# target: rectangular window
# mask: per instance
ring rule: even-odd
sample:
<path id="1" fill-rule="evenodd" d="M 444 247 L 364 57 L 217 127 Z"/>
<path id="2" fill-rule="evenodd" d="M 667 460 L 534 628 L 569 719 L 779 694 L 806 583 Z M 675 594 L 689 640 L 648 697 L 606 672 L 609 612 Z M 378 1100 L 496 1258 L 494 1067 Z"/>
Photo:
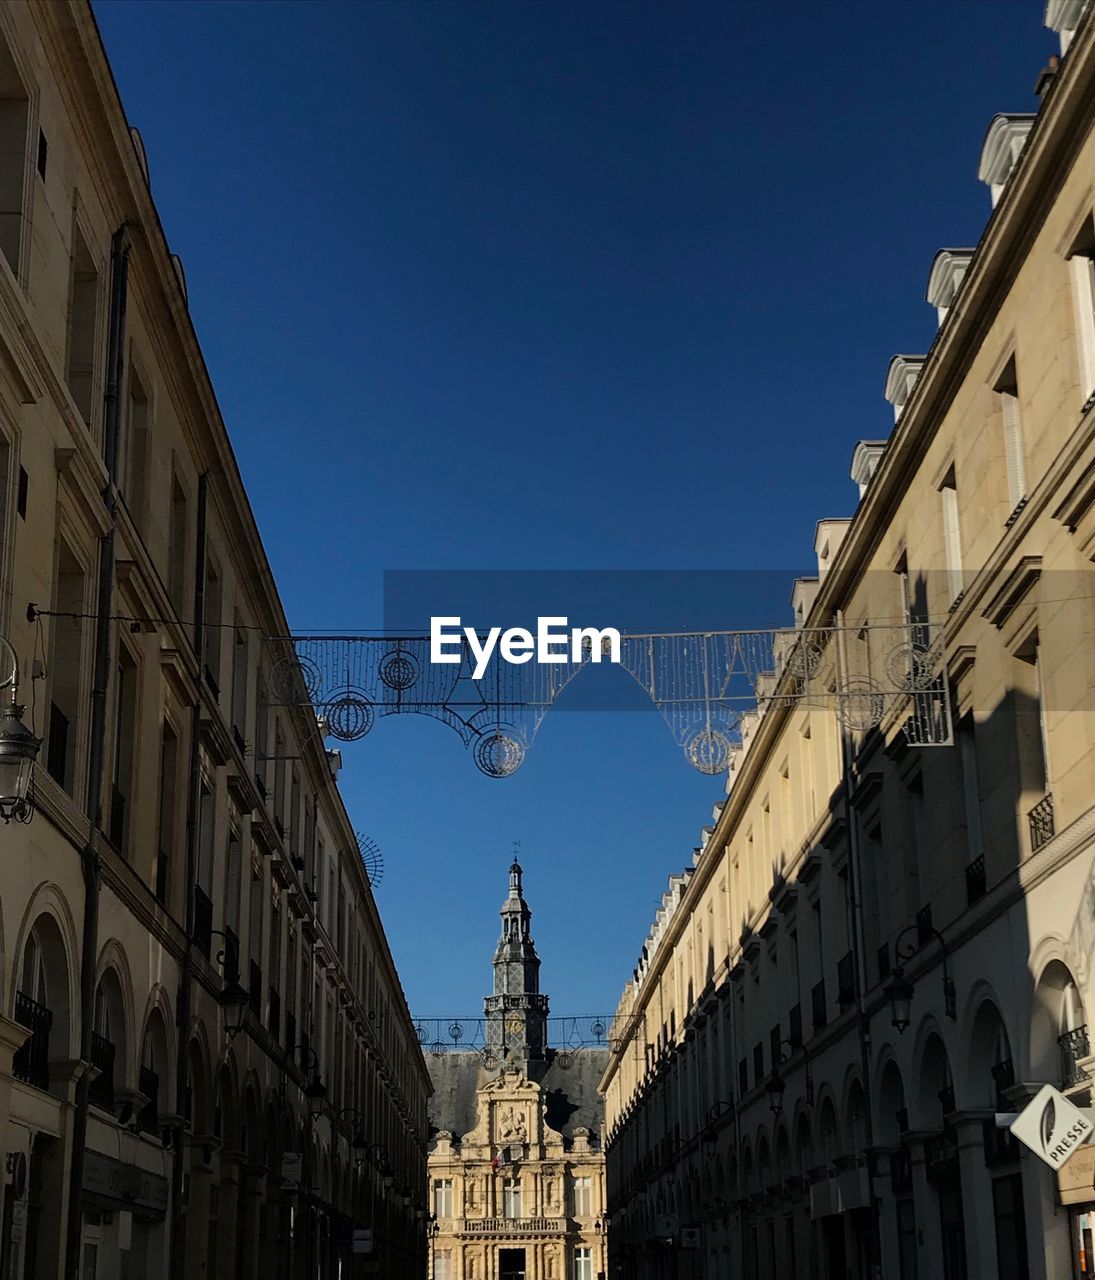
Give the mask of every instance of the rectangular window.
<path id="1" fill-rule="evenodd" d="M 264 897 L 263 888 L 263 880 L 260 864 L 253 863 L 250 883 L 249 936 L 249 952 L 251 960 L 261 966 L 262 960 L 263 906 Z"/>
<path id="2" fill-rule="evenodd" d="M 953 466 L 940 488 L 940 496 L 943 530 L 944 554 L 949 602 L 953 603 L 964 589 L 958 500 Z"/>
<path id="3" fill-rule="evenodd" d="M 121 487 L 127 508 L 138 530 L 143 533 L 147 512 L 147 497 L 149 446 L 149 405 L 147 393 L 136 370 L 131 366 L 129 370 L 125 420 L 124 456 L 120 476 Z"/>
<path id="4" fill-rule="evenodd" d="M 71 797 L 76 793 L 76 759 L 83 712 L 82 675 L 85 619 L 80 616 L 57 616 L 51 620 L 52 648 L 50 663 L 50 704 L 46 751 L 47 771 Z M 80 615 L 85 612 L 86 577 L 82 567 L 66 545 L 62 544 L 58 550 L 57 573 L 54 609 L 60 614 Z"/>
<path id="5" fill-rule="evenodd" d="M 592 1199 L 591 1178 L 587 1176 L 574 1177 L 572 1184 L 571 1207 L 572 1217 L 585 1217 L 590 1215 L 592 1211 Z"/>
<path id="6" fill-rule="evenodd" d="M 521 1211 L 521 1184 L 519 1178 L 506 1178 L 503 1185 L 503 1216 L 507 1219 L 518 1219 L 522 1216 Z"/>
<path id="7" fill-rule="evenodd" d="M 70 272 L 66 373 L 66 382 L 82 419 L 89 428 L 93 428 L 96 397 L 96 381 L 95 372 L 99 292 L 99 278 L 95 262 L 78 225 L 74 230 Z"/>
<path id="8" fill-rule="evenodd" d="M 967 842 L 967 857 L 970 862 L 976 861 L 983 852 L 981 809 L 977 763 L 975 728 L 972 715 L 963 718 L 957 726 L 956 737 L 961 773 Z"/>
<path id="9" fill-rule="evenodd" d="M 299 865 L 303 861 L 301 857 L 300 834 L 301 785 L 298 771 L 294 768 L 292 772 L 290 788 L 290 805 L 288 839 L 290 854 L 295 864 Z"/>
<path id="10" fill-rule="evenodd" d="M 215 696 L 219 698 L 220 688 L 220 674 L 222 605 L 221 580 L 218 570 L 211 558 L 207 556 L 205 569 L 203 658 L 206 682 Z"/>
<path id="11" fill-rule="evenodd" d="M 172 475 L 169 544 L 168 587 L 172 604 L 180 619 L 186 620 L 191 617 L 190 605 L 186 598 L 187 587 L 188 531 L 188 506 L 186 494 L 177 476 Z"/>
<path id="12" fill-rule="evenodd" d="M 237 744 L 241 750 L 245 749 L 245 735 L 247 704 L 248 662 L 248 637 L 240 616 L 237 612 L 234 617 L 232 672 L 232 725 Z"/>
<path id="13" fill-rule="evenodd" d="M 197 884 L 204 894 L 211 899 L 212 890 L 214 853 L 215 801 L 214 793 L 208 785 L 202 782 L 199 793 Z"/>
<path id="14" fill-rule="evenodd" d="M 1095 223 L 1088 217 L 1071 251 L 1069 261 L 1076 328 L 1081 403 L 1085 403 L 1095 392 Z"/>
<path id="15" fill-rule="evenodd" d="M 594 1280 L 593 1271 L 592 1250 L 587 1247 L 576 1247 L 574 1254 L 574 1263 L 573 1274 L 574 1280 Z"/>
<path id="16" fill-rule="evenodd" d="M 274 818 L 280 834 L 284 835 L 285 809 L 286 744 L 280 723 L 275 720 L 273 761 L 274 767 Z"/>
<path id="17" fill-rule="evenodd" d="M 26 151 L 28 144 L 29 122 L 29 96 L 18 73 L 9 48 L 0 39 L 0 249 L 15 278 L 19 278 L 24 227 L 25 203 Z"/>
<path id="18" fill-rule="evenodd" d="M 1009 511 L 1013 514 L 1026 497 L 1025 460 L 1021 424 L 1016 362 L 1012 356 L 994 387 L 999 400 L 1004 446 Z"/>
<path id="19" fill-rule="evenodd" d="M 451 1219 L 453 1215 L 452 1209 L 453 1201 L 453 1179 L 439 1179 L 434 1182 L 434 1213 L 437 1219 Z"/>
<path id="20" fill-rule="evenodd" d="M 454 1275 L 451 1250 L 436 1250 L 434 1256 L 434 1263 L 433 1280 L 454 1280 Z"/>
<path id="21" fill-rule="evenodd" d="M 134 784 L 135 744 L 137 733 L 137 692 L 138 670 L 135 662 L 124 645 L 119 645 L 118 660 L 115 675 L 114 753 L 111 785 L 109 831 L 111 842 L 118 851 L 125 854 L 128 848 Z"/>
<path id="22" fill-rule="evenodd" d="M 168 906 L 169 884 L 169 873 L 172 857 L 175 851 L 175 834 L 177 827 L 178 769 L 178 739 L 170 724 L 164 723 L 160 761 L 158 843 L 154 882 L 154 892 L 161 905 Z"/>
<path id="23" fill-rule="evenodd" d="M 238 935 L 240 928 L 240 913 L 242 882 L 242 847 L 239 832 L 234 826 L 229 829 L 226 851 L 226 875 L 224 917 L 225 927 Z"/>

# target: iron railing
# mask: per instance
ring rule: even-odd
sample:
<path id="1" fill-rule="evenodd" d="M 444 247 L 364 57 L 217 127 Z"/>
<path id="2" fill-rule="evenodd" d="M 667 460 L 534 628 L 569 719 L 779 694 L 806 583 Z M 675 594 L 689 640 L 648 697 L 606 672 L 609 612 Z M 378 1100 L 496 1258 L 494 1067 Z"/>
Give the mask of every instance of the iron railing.
<path id="1" fill-rule="evenodd" d="M 1061 1034 L 1058 1038 L 1060 1054 L 1060 1073 L 1063 1087 L 1068 1088 L 1086 1078 L 1086 1073 L 1080 1065 L 1080 1060 L 1089 1056 L 1090 1052 L 1088 1029 L 1085 1024 Z"/>
<path id="2" fill-rule="evenodd" d="M 1031 851 L 1034 852 L 1055 835 L 1055 820 L 1052 793 L 1047 793 L 1029 812 L 1028 816 Z"/>
<path id="3" fill-rule="evenodd" d="M 418 1018 L 415 1023 L 416 1034 L 424 1049 L 433 1053 L 457 1051 L 483 1052 L 486 1048 L 487 1019 L 480 1017 L 451 1016 Z M 609 1047 L 609 1039 L 620 1039 L 614 1032 L 610 1038 L 609 1029 L 612 1019 L 607 1015 L 585 1015 L 574 1017 L 562 1016 L 546 1018 L 546 1043 L 559 1050 L 593 1047 Z"/>
<path id="4" fill-rule="evenodd" d="M 13 1057 L 12 1070 L 16 1078 L 44 1090 L 49 1088 L 49 1043 L 53 1014 L 51 1010 L 20 991 L 16 993 L 14 1011 L 16 1021 L 32 1033 Z"/>
<path id="5" fill-rule="evenodd" d="M 91 1082 L 89 1088 L 89 1096 L 92 1102 L 106 1109 L 112 1108 L 114 1104 L 114 1075 L 116 1051 L 115 1045 L 103 1035 L 93 1031 L 90 1058 L 91 1066 L 97 1068 L 99 1072 Z"/>

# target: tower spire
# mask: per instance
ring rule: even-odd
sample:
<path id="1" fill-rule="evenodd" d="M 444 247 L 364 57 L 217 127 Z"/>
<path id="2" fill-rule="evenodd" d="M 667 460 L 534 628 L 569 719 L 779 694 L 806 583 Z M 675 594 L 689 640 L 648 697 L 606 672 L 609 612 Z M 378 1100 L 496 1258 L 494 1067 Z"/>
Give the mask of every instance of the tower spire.
<path id="1" fill-rule="evenodd" d="M 547 998 L 539 992 L 539 959 L 531 933 L 531 912 L 523 894 L 523 869 L 517 858 L 516 847 L 509 871 L 508 894 L 500 909 L 501 933 L 493 958 L 493 992 L 486 998 L 487 1046 L 499 1064 L 518 1065 L 528 1072 L 537 1064 L 545 1063 Z"/>

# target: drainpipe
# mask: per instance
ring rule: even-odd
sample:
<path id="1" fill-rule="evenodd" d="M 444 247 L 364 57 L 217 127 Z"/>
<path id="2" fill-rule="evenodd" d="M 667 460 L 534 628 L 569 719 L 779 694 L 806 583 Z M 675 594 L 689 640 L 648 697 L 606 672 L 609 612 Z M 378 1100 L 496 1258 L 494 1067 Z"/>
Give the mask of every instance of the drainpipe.
<path id="1" fill-rule="evenodd" d="M 876 1160 L 874 1149 L 873 1103 L 871 1076 L 871 1052 L 872 1044 L 870 1018 L 866 1008 L 866 959 L 863 911 L 862 868 L 858 823 L 852 795 L 853 776 L 856 772 L 854 747 L 851 730 L 841 722 L 841 758 L 844 799 L 843 804 L 848 836 L 849 887 L 847 908 L 851 930 L 857 998 L 857 1013 L 865 1108 L 868 1184 L 870 1200 L 870 1263 L 872 1276 L 881 1278 L 882 1272 L 880 1217 L 880 1203 L 875 1194 Z M 842 683 L 848 671 L 843 610 L 836 610 L 838 679 Z"/>
<path id="2" fill-rule="evenodd" d="M 193 969 L 194 899 L 200 830 L 200 737 L 201 691 L 205 604 L 205 568 L 208 474 L 199 475 L 197 500 L 193 644 L 199 667 L 197 697 L 191 708 L 191 729 L 188 774 L 185 879 L 185 922 L 186 944 L 182 962 L 176 1008 L 176 1115 L 183 1115 L 189 1080 L 188 1030 L 190 1025 Z M 186 1217 L 182 1201 L 182 1186 L 187 1173 L 185 1165 L 186 1150 L 182 1125 L 177 1129 L 173 1157 L 173 1217 L 170 1244 L 170 1275 L 177 1280 L 185 1274 Z"/>
<path id="3" fill-rule="evenodd" d="M 64 1273 L 67 1280 L 77 1280 L 82 1228 L 82 1199 L 90 1083 L 89 1068 L 92 1045 L 98 942 L 98 923 L 101 876 L 100 842 L 103 811 L 103 778 L 112 635 L 112 605 L 115 571 L 115 532 L 117 508 L 117 477 L 120 431 L 120 385 L 124 371 L 126 298 L 129 246 L 124 222 L 112 237 L 107 374 L 104 398 L 104 442 L 108 479 L 103 494 L 110 526 L 99 542 L 98 576 L 86 808 L 89 824 L 88 840 L 81 854 L 85 892 L 80 969 L 80 1060 L 83 1066 L 75 1086 Z"/>

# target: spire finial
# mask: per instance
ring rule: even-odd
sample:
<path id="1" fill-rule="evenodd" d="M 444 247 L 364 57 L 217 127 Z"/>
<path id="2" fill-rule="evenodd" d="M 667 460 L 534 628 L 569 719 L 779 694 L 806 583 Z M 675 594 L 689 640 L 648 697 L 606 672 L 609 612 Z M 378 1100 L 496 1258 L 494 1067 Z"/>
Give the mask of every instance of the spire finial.
<path id="1" fill-rule="evenodd" d="M 518 852 L 520 848 L 520 841 L 513 841 L 513 858 L 509 873 L 510 887 L 511 895 L 515 892 L 519 895 L 522 887 L 522 869 L 518 857 Z"/>

